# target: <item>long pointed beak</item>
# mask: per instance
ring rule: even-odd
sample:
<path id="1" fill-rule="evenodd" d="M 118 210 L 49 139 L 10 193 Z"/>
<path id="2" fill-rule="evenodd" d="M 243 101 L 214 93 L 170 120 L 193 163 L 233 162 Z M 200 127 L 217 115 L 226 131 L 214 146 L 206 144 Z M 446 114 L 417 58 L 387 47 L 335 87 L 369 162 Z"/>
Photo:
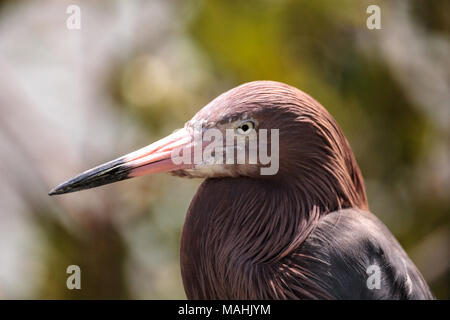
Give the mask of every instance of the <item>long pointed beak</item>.
<path id="1" fill-rule="evenodd" d="M 144 175 L 190 168 L 193 165 L 185 164 L 175 164 L 172 160 L 172 152 L 193 145 L 193 139 L 192 134 L 185 129 L 180 129 L 172 134 L 148 146 L 126 155 L 86 171 L 63 183 L 57 186 L 49 192 L 49 195 L 58 195 L 96 187 L 131 178 Z"/>

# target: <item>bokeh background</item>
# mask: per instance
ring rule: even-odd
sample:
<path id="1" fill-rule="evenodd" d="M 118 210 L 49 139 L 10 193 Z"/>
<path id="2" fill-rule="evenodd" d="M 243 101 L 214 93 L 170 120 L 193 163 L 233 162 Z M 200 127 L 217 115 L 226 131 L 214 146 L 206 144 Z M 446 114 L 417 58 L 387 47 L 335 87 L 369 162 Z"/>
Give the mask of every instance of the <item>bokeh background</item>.
<path id="1" fill-rule="evenodd" d="M 423 274 L 438 298 L 449 298 L 450 140 L 450 1 L 319 1 L 263 0 L 257 1 L 107 0 L 71 1 L 57 0 L 3 1 L 0 7 L 0 298 L 168 299 L 185 298 L 179 268 L 179 240 L 186 209 L 201 180 L 180 179 L 166 175 L 134 179 L 92 190 L 56 197 L 46 196 L 51 187 L 82 171 L 148 144 L 182 126 L 198 110 L 217 95 L 241 83 L 254 80 L 279 80 L 295 86 L 312 95 L 328 109 L 342 127 L 352 146 L 366 181 L 370 208 L 394 233 Z M 381 9 L 381 30 L 369 30 L 366 26 L 368 4 L 378 4 Z M 66 9 L 71 3 L 81 7 L 81 30 L 68 30 Z M 73 264 L 81 266 L 81 290 L 68 290 L 66 268 Z"/>

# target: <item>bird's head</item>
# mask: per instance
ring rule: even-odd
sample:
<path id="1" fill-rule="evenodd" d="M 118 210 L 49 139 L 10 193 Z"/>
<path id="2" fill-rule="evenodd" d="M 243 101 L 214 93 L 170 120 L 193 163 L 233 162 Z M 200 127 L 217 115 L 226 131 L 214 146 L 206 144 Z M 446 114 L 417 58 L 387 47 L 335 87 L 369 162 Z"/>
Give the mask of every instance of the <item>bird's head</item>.
<path id="1" fill-rule="evenodd" d="M 268 81 L 255 81 L 238 86 L 219 96 L 199 111 L 183 128 L 148 146 L 80 174 L 54 188 L 49 195 L 67 193 L 99 186 L 134 177 L 161 172 L 167 172 L 179 176 L 212 178 L 223 177 L 247 177 L 280 181 L 293 181 L 318 192 L 348 193 L 343 201 L 360 207 L 365 205 L 365 192 L 360 172 L 347 141 L 333 118 L 320 104 L 308 95 L 293 87 L 278 82 Z"/>

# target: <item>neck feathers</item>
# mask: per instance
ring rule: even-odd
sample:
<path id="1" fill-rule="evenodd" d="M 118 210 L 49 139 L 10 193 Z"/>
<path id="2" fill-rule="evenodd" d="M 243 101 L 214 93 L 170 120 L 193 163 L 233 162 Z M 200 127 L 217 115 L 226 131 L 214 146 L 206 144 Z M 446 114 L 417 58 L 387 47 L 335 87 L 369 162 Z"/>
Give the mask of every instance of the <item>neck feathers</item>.
<path id="1" fill-rule="evenodd" d="M 365 203 L 360 195 L 354 197 L 337 195 L 333 200 L 327 198 L 321 188 L 325 188 L 328 183 L 316 185 L 308 183 L 300 179 L 290 184 L 281 184 L 276 180 L 267 181 L 243 177 L 208 179 L 203 182 L 192 202 L 188 211 L 182 235 L 181 252 L 181 266 L 184 285 L 188 299 L 266 299 L 283 298 L 282 293 L 276 286 L 270 287 L 271 282 L 277 282 L 279 287 L 283 282 L 279 270 L 286 267 L 286 263 L 313 230 L 321 217 L 336 209 L 347 207 L 354 203 Z M 347 188 L 345 184 L 333 189 L 342 192 Z"/>

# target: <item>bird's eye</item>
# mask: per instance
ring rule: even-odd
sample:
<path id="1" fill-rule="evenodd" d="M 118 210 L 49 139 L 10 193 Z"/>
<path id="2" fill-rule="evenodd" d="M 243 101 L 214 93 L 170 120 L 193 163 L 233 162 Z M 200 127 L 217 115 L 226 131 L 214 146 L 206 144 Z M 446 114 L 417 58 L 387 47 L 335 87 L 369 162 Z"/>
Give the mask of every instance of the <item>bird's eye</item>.
<path id="1" fill-rule="evenodd" d="M 237 127 L 237 132 L 240 134 L 249 134 L 255 127 L 255 125 L 253 121 L 246 121 L 242 123 Z"/>

